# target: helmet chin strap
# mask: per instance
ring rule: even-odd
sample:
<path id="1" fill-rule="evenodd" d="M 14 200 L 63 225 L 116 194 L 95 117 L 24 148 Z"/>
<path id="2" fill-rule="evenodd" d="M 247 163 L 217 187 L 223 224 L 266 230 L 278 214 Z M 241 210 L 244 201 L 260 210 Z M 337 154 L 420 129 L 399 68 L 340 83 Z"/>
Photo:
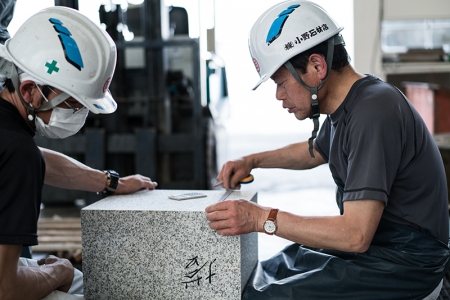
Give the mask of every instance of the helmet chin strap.
<path id="1" fill-rule="evenodd" d="M 39 108 L 35 109 L 35 112 L 44 111 L 46 111 L 52 109 L 69 98 L 71 96 L 64 92 L 62 92 L 53 98 L 52 100 L 45 103 Z M 46 99 L 45 96 L 44 99 Z M 41 93 L 42 95 L 42 90 Z"/>
<path id="2" fill-rule="evenodd" d="M 322 88 L 330 73 L 331 68 L 333 59 L 334 45 L 343 43 L 343 37 L 338 35 L 328 39 L 328 46 L 326 64 L 327 62 L 327 75 L 317 87 L 310 87 L 302 80 L 290 61 L 287 61 L 284 65 L 297 81 L 305 88 L 310 91 L 311 101 L 311 112 L 310 117 L 313 121 L 314 125 L 314 128 L 312 132 L 312 136 L 308 140 L 310 157 L 315 158 L 313 150 L 313 142 L 317 135 L 319 127 L 319 120 L 320 112 L 318 100 L 318 91 Z"/>

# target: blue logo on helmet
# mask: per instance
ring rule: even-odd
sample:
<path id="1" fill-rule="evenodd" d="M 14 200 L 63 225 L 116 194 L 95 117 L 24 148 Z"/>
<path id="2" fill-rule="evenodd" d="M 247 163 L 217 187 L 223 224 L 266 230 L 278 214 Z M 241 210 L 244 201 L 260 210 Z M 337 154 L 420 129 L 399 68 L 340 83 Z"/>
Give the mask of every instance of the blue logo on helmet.
<path id="1" fill-rule="evenodd" d="M 282 29 L 286 21 L 289 16 L 294 10 L 300 6 L 300 4 L 296 4 L 290 6 L 279 14 L 277 18 L 273 22 L 269 30 L 266 40 L 267 45 L 269 45 L 279 37 L 282 31 Z"/>
<path id="2" fill-rule="evenodd" d="M 66 28 L 60 20 L 54 18 L 50 18 L 49 20 L 51 24 L 52 23 L 55 30 L 59 34 L 59 38 L 63 47 L 65 54 L 66 60 L 71 64 L 81 71 L 84 66 L 80 51 L 76 42 L 71 36 L 71 32 Z"/>

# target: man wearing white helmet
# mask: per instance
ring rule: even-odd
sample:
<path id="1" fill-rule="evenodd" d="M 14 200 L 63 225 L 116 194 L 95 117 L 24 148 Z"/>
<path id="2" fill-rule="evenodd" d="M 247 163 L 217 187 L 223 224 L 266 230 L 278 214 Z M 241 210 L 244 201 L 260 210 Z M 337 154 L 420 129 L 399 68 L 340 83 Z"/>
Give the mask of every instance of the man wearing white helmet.
<path id="1" fill-rule="evenodd" d="M 76 10 L 60 7 L 52 7 L 39 12 L 26 21 L 12 38 L 7 40 L 4 47 L 0 47 L 0 80 L 5 88 L 0 92 L 0 191 L 2 195 L 0 199 L 0 299 L 41 299 L 50 294 L 55 297 L 62 292 L 83 294 L 81 273 L 74 269 L 69 261 L 52 256 L 38 261 L 18 259 L 23 246 L 37 245 L 37 225 L 40 209 L 42 187 L 44 183 L 62 188 L 99 192 L 106 194 L 121 194 L 134 192 L 143 189 L 154 189 L 157 183 L 146 177 L 135 175 L 120 178 L 116 172 L 95 170 L 62 154 L 46 149 L 38 148 L 33 139 L 35 133 L 51 138 L 65 138 L 78 132 L 83 125 L 89 111 L 96 113 L 113 113 L 117 106 L 108 89 L 115 68 L 116 54 L 115 44 L 106 32 Z"/>
<path id="2" fill-rule="evenodd" d="M 420 116 L 399 90 L 375 77 L 358 73 L 350 65 L 340 32 L 342 28 L 319 6 L 309 1 L 291 0 L 273 6 L 256 21 L 250 32 L 249 41 L 250 54 L 261 78 L 256 87 L 270 78 L 276 83 L 276 98 L 299 120 L 311 118 L 314 124 L 313 136 L 307 141 L 275 150 L 253 154 L 225 164 L 217 177 L 225 188 L 239 188 L 238 183 L 255 168 L 282 168 L 300 170 L 311 169 L 327 162 L 337 186 L 336 200 L 340 210 L 340 216 L 306 217 L 258 205 L 244 200 L 226 201 L 209 206 L 206 210 L 211 229 L 222 235 L 234 235 L 260 231 L 295 242 L 273 258 L 258 264 L 244 291 L 243 299 L 423 299 L 435 299 L 439 293 L 441 281 L 449 266 L 449 229 L 447 187 L 444 169 L 438 148 Z M 319 113 L 328 115 L 317 137 Z"/>

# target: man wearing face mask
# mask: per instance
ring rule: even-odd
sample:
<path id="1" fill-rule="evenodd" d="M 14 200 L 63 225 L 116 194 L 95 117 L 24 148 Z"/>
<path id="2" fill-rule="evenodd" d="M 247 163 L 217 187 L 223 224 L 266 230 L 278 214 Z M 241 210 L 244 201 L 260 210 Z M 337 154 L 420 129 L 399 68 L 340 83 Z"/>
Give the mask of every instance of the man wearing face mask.
<path id="1" fill-rule="evenodd" d="M 59 293 L 83 294 L 81 273 L 73 269 L 70 261 L 52 256 L 39 261 L 19 260 L 22 246 L 37 245 L 37 225 L 40 209 L 42 187 L 44 183 L 57 187 L 97 192 L 123 194 L 143 189 L 154 189 L 157 183 L 146 177 L 135 175 L 120 178 L 114 171 L 102 171 L 93 169 L 57 152 L 37 147 L 33 139 L 36 134 L 56 139 L 68 137 L 78 132 L 83 125 L 89 111 L 106 114 L 114 112 L 117 106 L 108 89 L 115 68 L 116 47 L 105 31 L 77 11 L 62 7 L 53 7 L 41 11 L 26 21 L 12 38 L 6 41 L 5 46 L 0 48 L 0 80 L 5 88 L 0 92 L 0 197 L 0 299 L 39 299 Z"/>

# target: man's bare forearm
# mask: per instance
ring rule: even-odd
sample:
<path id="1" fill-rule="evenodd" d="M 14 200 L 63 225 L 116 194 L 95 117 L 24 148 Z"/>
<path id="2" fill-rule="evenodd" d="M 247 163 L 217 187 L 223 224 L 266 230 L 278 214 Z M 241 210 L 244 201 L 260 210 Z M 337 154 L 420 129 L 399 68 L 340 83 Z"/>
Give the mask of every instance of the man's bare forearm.
<path id="1" fill-rule="evenodd" d="M 46 160 L 46 167 L 45 184 L 61 188 L 94 192 L 102 191 L 105 187 L 106 181 L 106 176 L 102 171 L 91 168 L 63 154 L 44 148 L 40 148 L 40 149 Z"/>
<path id="2" fill-rule="evenodd" d="M 55 290 L 59 290 L 65 292 L 69 290 L 73 280 L 74 272 L 72 264 L 66 259 L 61 259 L 54 256 L 50 256 L 45 259 L 45 264 L 37 266 L 18 267 L 18 261 L 22 247 L 21 245 L 0 245 L 0 299 L 4 300 L 15 299 L 41 299 Z"/>
<path id="3" fill-rule="evenodd" d="M 292 144 L 282 148 L 270 151 L 262 152 L 243 157 L 246 160 L 250 160 L 253 168 L 278 168 L 298 170 L 310 169 L 322 164 L 325 162 L 321 155 L 314 149 L 315 158 L 311 158 L 309 154 L 308 147 L 309 147 L 307 142 Z"/>

